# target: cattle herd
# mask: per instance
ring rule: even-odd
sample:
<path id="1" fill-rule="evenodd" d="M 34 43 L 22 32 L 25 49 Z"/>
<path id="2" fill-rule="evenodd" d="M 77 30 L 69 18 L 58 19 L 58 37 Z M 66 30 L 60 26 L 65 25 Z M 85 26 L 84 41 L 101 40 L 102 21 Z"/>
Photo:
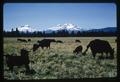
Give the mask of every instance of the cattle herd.
<path id="1" fill-rule="evenodd" d="M 96 54 L 99 53 L 101 54 L 100 58 L 103 58 L 103 53 L 107 54 L 106 55 L 105 59 L 109 58 L 110 59 L 114 59 L 114 50 L 110 45 L 108 41 L 97 39 L 90 41 L 86 48 L 84 52 L 82 52 L 83 48 L 82 45 L 80 45 L 73 50 L 73 54 L 78 55 L 76 54 L 82 53 L 80 54 L 86 55 L 86 53 L 90 47 L 91 53 L 92 51 L 92 55 L 95 59 Z M 30 64 L 29 56 L 29 52 L 31 52 L 27 50 L 23 48 L 24 49 L 19 50 L 21 51 L 20 54 L 22 56 L 13 56 L 13 54 L 10 55 L 10 54 L 3 55 L 6 57 L 6 63 L 10 70 L 13 71 L 13 66 L 18 66 L 25 65 L 26 71 L 26 72 L 30 72 L 29 62 Z M 40 46 L 42 50 L 43 49 L 44 49 L 45 46 L 47 48 L 50 49 L 50 44 L 53 42 L 60 43 L 64 43 L 64 42 L 60 40 L 50 39 L 44 39 L 42 40 L 38 40 L 37 43 L 33 44 L 32 51 L 35 52 Z M 26 42 L 24 43 L 29 42 L 32 40 L 30 39 L 27 40 L 23 39 L 17 39 L 17 41 L 22 42 Z M 81 43 L 81 41 L 79 40 L 75 40 L 75 42 L 77 42 Z M 110 57 L 109 55 L 110 53 Z"/>

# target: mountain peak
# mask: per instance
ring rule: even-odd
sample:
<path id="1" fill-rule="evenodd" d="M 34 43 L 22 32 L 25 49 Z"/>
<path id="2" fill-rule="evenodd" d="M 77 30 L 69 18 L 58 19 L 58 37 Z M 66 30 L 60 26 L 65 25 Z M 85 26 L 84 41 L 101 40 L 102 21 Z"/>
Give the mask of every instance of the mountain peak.
<path id="1" fill-rule="evenodd" d="M 69 23 L 66 23 L 62 25 L 60 24 L 59 24 L 53 27 L 47 29 L 50 30 L 54 31 L 61 30 L 69 30 L 70 31 L 79 30 L 81 29 L 77 26 L 73 24 Z"/>
<path id="2" fill-rule="evenodd" d="M 32 28 L 28 25 L 25 25 L 23 26 L 18 27 L 18 30 L 24 32 L 28 32 L 26 31 L 30 32 L 34 32 L 36 30 Z"/>

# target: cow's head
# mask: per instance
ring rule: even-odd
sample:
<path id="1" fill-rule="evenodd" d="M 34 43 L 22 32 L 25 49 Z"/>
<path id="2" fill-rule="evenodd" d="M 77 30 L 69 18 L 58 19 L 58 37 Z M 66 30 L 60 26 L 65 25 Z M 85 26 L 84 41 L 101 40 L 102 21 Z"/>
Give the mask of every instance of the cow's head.
<path id="1" fill-rule="evenodd" d="M 73 53 L 76 53 L 75 49 L 74 51 L 73 49 Z"/>
<path id="2" fill-rule="evenodd" d="M 29 52 L 31 52 L 23 48 L 22 50 L 21 48 L 21 56 L 25 56 L 24 57 L 29 55 Z"/>

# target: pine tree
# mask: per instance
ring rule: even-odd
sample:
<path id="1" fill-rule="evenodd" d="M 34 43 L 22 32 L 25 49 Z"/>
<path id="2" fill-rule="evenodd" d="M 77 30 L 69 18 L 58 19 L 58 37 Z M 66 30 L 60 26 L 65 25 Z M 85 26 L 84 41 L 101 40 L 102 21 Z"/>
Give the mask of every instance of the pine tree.
<path id="1" fill-rule="evenodd" d="M 17 37 L 21 36 L 20 35 L 18 28 L 16 28 L 15 35 Z"/>

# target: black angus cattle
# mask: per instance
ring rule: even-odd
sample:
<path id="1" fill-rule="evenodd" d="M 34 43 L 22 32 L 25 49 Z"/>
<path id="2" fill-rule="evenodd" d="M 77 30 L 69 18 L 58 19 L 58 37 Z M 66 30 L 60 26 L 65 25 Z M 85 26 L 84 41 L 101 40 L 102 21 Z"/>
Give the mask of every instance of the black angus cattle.
<path id="1" fill-rule="evenodd" d="M 81 43 L 81 41 L 79 40 L 75 40 L 75 42 L 77 42 Z"/>
<path id="2" fill-rule="evenodd" d="M 33 51 L 34 52 L 40 47 L 39 44 L 33 44 L 33 49 L 32 47 Z"/>
<path id="3" fill-rule="evenodd" d="M 40 43 L 42 41 L 38 40 L 37 43 Z"/>
<path id="4" fill-rule="evenodd" d="M 81 44 L 80 46 L 76 47 L 74 51 L 72 52 L 77 55 L 78 53 L 82 53 L 83 46 L 82 48 Z"/>
<path id="5" fill-rule="evenodd" d="M 20 66 L 25 65 L 26 71 L 27 72 L 31 71 L 30 70 L 29 64 L 30 62 L 29 58 L 28 54 L 29 56 L 29 51 L 28 51 L 25 49 L 21 49 L 21 53 L 20 51 L 21 56 L 13 56 L 12 54 L 10 55 L 4 55 L 6 58 L 6 63 L 9 68 L 9 70 L 13 71 L 13 67 L 16 66 Z"/>
<path id="6" fill-rule="evenodd" d="M 32 39 L 28 39 L 29 43 L 31 40 Z"/>
<path id="7" fill-rule="evenodd" d="M 17 39 L 17 41 L 23 42 L 27 42 L 27 40 L 23 39 Z"/>
<path id="8" fill-rule="evenodd" d="M 49 48 L 50 48 L 51 41 L 52 42 L 56 42 L 55 39 L 44 39 L 40 41 L 36 41 L 38 42 L 40 47 L 43 49 L 44 47 Z"/>
<path id="9" fill-rule="evenodd" d="M 57 40 L 56 43 L 63 43 L 63 41 L 59 40 Z"/>
<path id="10" fill-rule="evenodd" d="M 102 55 L 101 57 L 103 58 L 103 53 L 106 53 L 107 56 L 105 57 L 108 58 L 113 59 L 114 57 L 114 48 L 113 50 L 108 41 L 98 39 L 94 39 L 96 40 L 92 40 L 87 46 L 87 49 L 85 50 L 83 54 L 86 54 L 87 51 L 90 46 L 90 48 L 93 56 L 95 59 L 96 53 L 101 53 Z M 110 57 L 108 57 L 108 55 L 110 52 Z"/>

